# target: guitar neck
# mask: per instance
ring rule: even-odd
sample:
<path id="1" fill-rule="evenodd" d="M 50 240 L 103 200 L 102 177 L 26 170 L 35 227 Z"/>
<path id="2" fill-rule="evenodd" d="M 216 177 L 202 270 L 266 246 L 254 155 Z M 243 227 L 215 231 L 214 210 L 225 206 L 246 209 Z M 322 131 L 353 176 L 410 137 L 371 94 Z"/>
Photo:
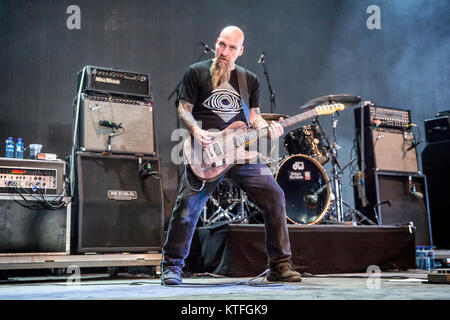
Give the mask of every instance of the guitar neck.
<path id="1" fill-rule="evenodd" d="M 308 111 L 286 119 L 278 123 L 284 128 L 289 127 L 306 120 L 310 118 L 312 118 L 318 115 L 314 108 L 313 109 Z M 260 137 L 263 137 L 268 135 L 268 127 L 257 130 L 251 130 L 247 133 L 248 139 L 245 140 L 250 141 L 251 141 L 256 139 Z"/>

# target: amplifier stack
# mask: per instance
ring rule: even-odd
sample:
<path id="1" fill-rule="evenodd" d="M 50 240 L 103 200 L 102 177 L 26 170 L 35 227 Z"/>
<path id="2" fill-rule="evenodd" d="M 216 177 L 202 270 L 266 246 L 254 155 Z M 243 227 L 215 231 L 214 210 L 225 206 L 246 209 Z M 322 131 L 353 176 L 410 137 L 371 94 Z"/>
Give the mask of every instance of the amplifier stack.
<path id="1" fill-rule="evenodd" d="M 420 173 L 416 148 L 421 141 L 417 141 L 412 129 L 411 114 L 409 110 L 376 105 L 368 102 L 365 106 L 355 109 L 355 128 L 357 140 L 359 165 L 361 169 L 360 176 L 364 177 L 362 184 L 360 177 L 354 178 L 355 186 L 354 191 L 356 208 L 364 214 L 380 224 L 387 225 L 400 225 L 412 222 L 416 229 L 416 245 L 432 245 L 432 238 L 426 176 Z"/>
<path id="2" fill-rule="evenodd" d="M 423 173 L 427 175 L 430 199 L 430 208 L 431 222 L 433 226 L 433 236 L 434 244 L 437 248 L 449 250 L 450 246 L 450 239 L 448 236 L 448 227 L 450 224 L 450 216 L 448 213 L 448 199 L 450 175 L 449 165 L 450 163 L 450 110 L 440 112 L 433 118 L 425 120 L 426 145 L 421 154 Z"/>
<path id="3" fill-rule="evenodd" d="M 86 66 L 77 74 L 78 94 L 74 101 L 74 142 L 71 163 L 73 197 L 74 227 L 73 231 L 74 237 L 72 251 L 82 253 L 159 251 L 162 245 L 163 223 L 163 212 L 162 189 L 160 161 L 157 154 L 153 115 L 153 105 L 150 78 L 147 74 L 94 66 Z"/>

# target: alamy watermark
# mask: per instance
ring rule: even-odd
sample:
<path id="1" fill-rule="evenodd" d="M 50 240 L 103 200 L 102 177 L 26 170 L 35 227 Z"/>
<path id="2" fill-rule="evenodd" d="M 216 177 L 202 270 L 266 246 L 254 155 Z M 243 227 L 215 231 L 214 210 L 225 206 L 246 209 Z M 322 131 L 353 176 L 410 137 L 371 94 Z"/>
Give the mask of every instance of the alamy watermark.
<path id="1" fill-rule="evenodd" d="M 371 265 L 367 268 L 366 272 L 367 276 L 366 285 L 368 289 L 380 289 L 381 287 L 381 271 L 379 266 L 375 265 Z"/>
<path id="2" fill-rule="evenodd" d="M 80 30 L 81 28 L 81 10 L 79 6 L 77 5 L 71 5 L 67 7 L 66 12 L 66 13 L 71 15 L 69 16 L 68 16 L 66 21 L 66 25 L 69 30 Z"/>
<path id="3" fill-rule="evenodd" d="M 69 287 L 76 289 L 78 289 L 80 288 L 81 276 L 81 270 L 79 266 L 75 265 L 71 265 L 67 268 L 66 272 L 67 274 L 71 274 L 66 281 L 66 285 Z"/>
<path id="4" fill-rule="evenodd" d="M 377 30 L 381 29 L 381 10 L 379 6 L 375 5 L 369 5 L 371 6 L 367 7 L 366 13 L 371 15 L 367 18 L 366 23 L 366 25 L 369 30 L 372 30 L 377 29 Z"/>

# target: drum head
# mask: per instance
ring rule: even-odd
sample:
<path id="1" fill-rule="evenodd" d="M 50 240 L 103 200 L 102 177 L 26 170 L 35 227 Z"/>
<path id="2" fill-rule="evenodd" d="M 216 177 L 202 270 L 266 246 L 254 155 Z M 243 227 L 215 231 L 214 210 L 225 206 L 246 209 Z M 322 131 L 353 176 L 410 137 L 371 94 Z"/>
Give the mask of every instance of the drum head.
<path id="1" fill-rule="evenodd" d="M 278 183 L 285 193 L 287 219 L 293 223 L 300 224 L 315 224 L 323 218 L 327 210 L 330 203 L 330 197 L 331 189 L 329 183 L 322 193 L 317 195 L 317 201 L 313 202 L 305 200 L 307 196 L 312 194 L 329 181 L 327 176 L 321 165 L 311 157 L 303 155 L 292 155 L 282 161 L 279 168 L 276 173 L 275 178 Z"/>

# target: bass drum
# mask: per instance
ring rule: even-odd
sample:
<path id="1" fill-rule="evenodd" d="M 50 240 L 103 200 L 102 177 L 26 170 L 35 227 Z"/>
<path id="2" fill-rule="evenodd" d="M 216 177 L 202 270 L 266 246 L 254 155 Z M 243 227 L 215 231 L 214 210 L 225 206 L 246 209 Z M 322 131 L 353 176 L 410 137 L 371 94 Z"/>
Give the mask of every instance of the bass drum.
<path id="1" fill-rule="evenodd" d="M 289 221 L 296 224 L 316 224 L 324 217 L 330 204 L 330 199 L 331 189 L 329 183 L 317 197 L 317 201 L 311 201 L 309 196 L 326 184 L 329 180 L 323 168 L 319 162 L 308 156 L 297 154 L 285 158 L 280 164 L 275 176 L 276 180 L 285 193 L 286 205 L 286 214 Z"/>

